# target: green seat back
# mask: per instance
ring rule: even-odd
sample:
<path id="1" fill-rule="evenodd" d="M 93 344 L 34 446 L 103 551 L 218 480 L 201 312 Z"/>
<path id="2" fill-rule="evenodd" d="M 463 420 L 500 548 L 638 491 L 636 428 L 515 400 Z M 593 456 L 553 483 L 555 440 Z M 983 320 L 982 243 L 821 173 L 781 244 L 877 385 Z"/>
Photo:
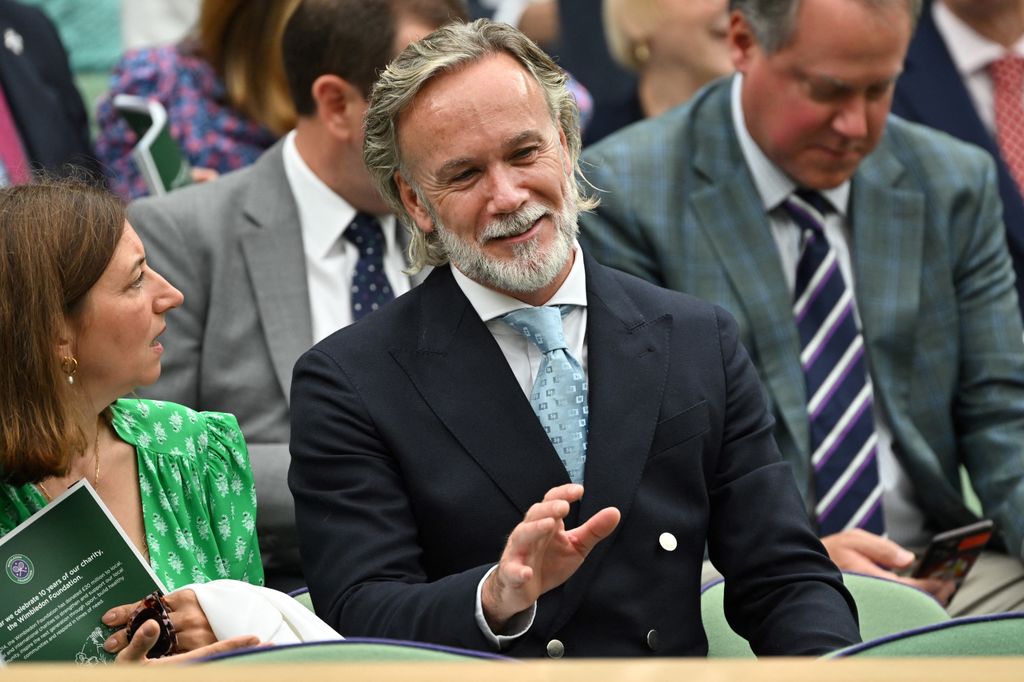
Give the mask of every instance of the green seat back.
<path id="1" fill-rule="evenodd" d="M 834 652 L 829 658 L 854 656 L 891 657 L 947 657 L 970 656 L 1024 656 L 1024 613 L 1007 613 L 988 616 L 968 617 L 950 620 L 905 632 L 888 635 Z"/>
<path id="2" fill-rule="evenodd" d="M 902 631 L 948 621 L 949 616 L 940 604 L 927 593 L 901 583 L 871 576 L 849 573 L 843 573 L 844 582 L 857 604 L 861 636 L 865 641 Z M 702 593 L 701 604 L 702 618 L 709 645 L 708 657 L 717 658 L 736 658 L 753 657 L 753 653 L 745 640 L 732 631 L 725 618 L 723 606 L 724 581 L 709 584 Z"/>

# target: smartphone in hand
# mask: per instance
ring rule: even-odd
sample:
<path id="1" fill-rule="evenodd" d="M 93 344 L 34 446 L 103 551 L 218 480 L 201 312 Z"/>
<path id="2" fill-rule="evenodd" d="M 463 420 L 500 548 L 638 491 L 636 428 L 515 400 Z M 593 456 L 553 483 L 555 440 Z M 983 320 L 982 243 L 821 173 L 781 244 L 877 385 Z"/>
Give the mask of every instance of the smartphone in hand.
<path id="1" fill-rule="evenodd" d="M 926 550 L 910 569 L 910 576 L 916 578 L 934 578 L 954 581 L 959 585 L 967 574 L 990 539 L 994 531 L 994 523 L 990 520 L 983 520 L 972 524 L 938 534 L 934 537 Z"/>

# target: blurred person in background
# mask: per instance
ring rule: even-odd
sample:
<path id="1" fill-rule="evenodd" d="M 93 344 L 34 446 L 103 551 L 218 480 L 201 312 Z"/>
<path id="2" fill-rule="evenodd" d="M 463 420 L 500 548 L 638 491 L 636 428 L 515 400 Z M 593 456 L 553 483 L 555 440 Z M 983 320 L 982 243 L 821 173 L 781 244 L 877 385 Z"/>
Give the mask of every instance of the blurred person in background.
<path id="1" fill-rule="evenodd" d="M 249 165 L 286 132 L 295 126 L 295 115 L 285 76 L 280 50 L 281 34 L 299 0 L 204 0 L 194 34 L 178 44 L 128 51 L 112 73 L 110 91 L 98 104 L 96 150 L 113 190 L 125 200 L 147 194 L 143 179 L 130 155 L 137 138 L 111 104 L 115 95 L 123 93 L 158 99 L 167 110 L 171 135 L 179 143 L 183 155 L 193 167 L 223 173 Z"/>
<path id="2" fill-rule="evenodd" d="M 33 168 L 56 174 L 66 173 L 77 167 L 94 174 L 99 170 L 90 145 L 87 113 L 73 79 L 65 49 L 55 27 L 48 17 L 38 9 L 12 0 L 0 0 L 0 143 L 0 187 L 28 182 Z"/>
<path id="3" fill-rule="evenodd" d="M 635 72 L 638 76 L 636 95 L 637 119 L 656 116 L 686 101 L 704 84 L 733 70 L 726 42 L 728 30 L 727 0 L 605 0 L 603 5 L 605 33 L 611 54 L 620 65 Z"/>

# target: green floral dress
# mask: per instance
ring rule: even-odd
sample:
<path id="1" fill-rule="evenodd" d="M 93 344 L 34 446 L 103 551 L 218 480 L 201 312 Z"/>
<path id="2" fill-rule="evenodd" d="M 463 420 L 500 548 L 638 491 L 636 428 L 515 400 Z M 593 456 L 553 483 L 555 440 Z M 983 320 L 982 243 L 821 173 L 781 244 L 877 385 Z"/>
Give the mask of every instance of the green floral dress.
<path id="1" fill-rule="evenodd" d="M 151 567 L 168 589 L 225 577 L 263 585 L 263 571 L 255 532 L 256 494 L 246 446 L 235 417 L 226 413 L 197 412 L 175 403 L 124 398 L 111 405 L 113 427 L 121 439 L 134 446 L 137 453 L 142 507 Z M 0 482 L 0 537 L 8 532 L 48 503 L 34 485 L 13 486 Z"/>

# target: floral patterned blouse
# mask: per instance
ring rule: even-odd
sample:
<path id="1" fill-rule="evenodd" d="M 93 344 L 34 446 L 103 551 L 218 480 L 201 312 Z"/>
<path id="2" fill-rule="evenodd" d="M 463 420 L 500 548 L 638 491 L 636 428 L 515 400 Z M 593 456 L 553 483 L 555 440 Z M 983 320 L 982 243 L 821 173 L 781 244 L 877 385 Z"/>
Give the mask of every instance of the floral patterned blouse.
<path id="1" fill-rule="evenodd" d="M 222 578 L 236 579 L 258 585 L 263 584 L 263 571 L 255 532 L 256 494 L 246 446 L 235 417 L 226 413 L 197 412 L 175 403 L 123 398 L 112 405 L 113 427 L 121 439 L 134 446 L 137 454 L 142 507 L 151 566 L 169 591 L 187 584 Z M 16 487 L 0 482 L 0 537 L 48 503 L 34 484 Z"/>
<path id="2" fill-rule="evenodd" d="M 126 201 L 148 193 L 141 175 L 130 153 L 138 138 L 111 105 L 114 96 L 122 93 L 157 99 L 167 108 L 171 137 L 177 141 L 184 156 L 193 167 L 209 168 L 224 173 L 249 165 L 277 140 L 277 136 L 263 125 L 246 117 L 228 103 L 224 85 L 209 63 L 194 53 L 194 49 L 187 43 L 129 50 L 115 66 L 110 79 L 109 92 L 99 100 L 97 111 L 98 134 L 95 144 L 96 155 L 107 174 L 111 189 Z"/>

